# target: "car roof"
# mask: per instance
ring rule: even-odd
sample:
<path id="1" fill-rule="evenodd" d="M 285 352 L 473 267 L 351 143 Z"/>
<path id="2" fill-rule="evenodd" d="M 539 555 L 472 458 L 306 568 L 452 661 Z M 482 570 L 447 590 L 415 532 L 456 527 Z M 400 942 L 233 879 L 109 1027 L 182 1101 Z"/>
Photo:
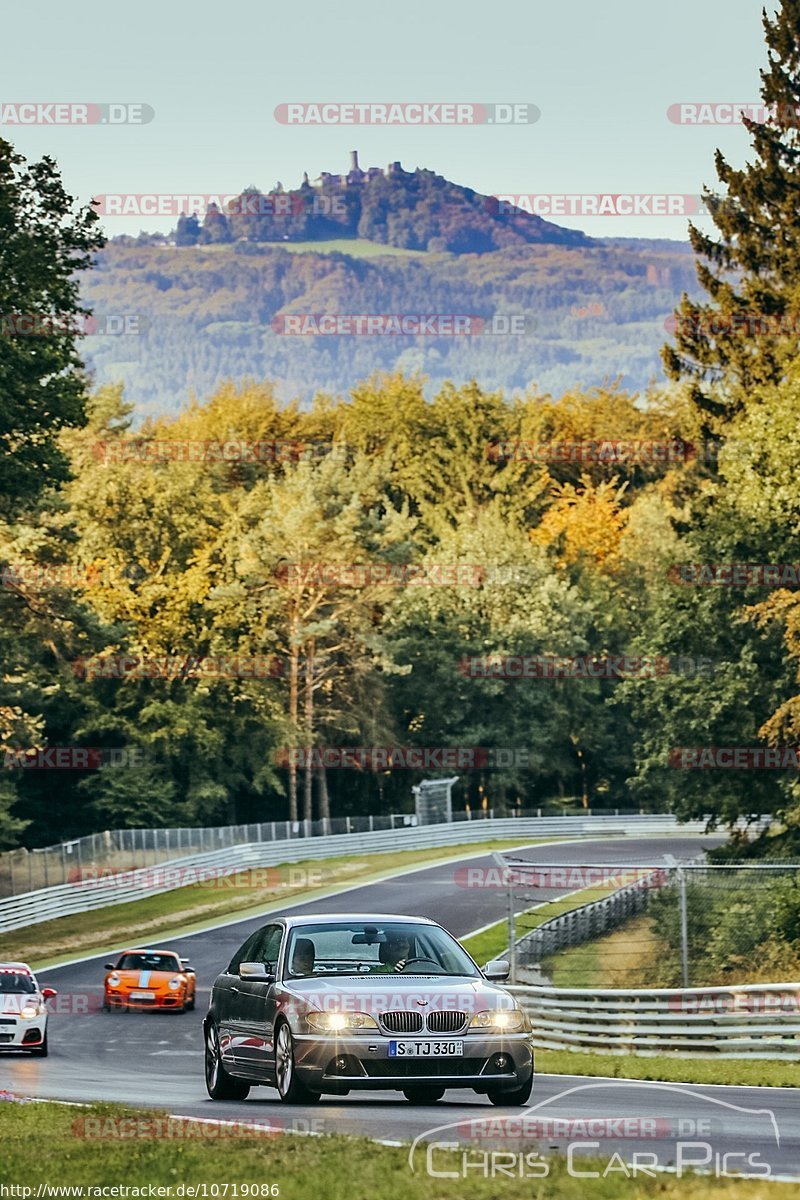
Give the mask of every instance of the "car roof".
<path id="1" fill-rule="evenodd" d="M 131 954 L 148 954 L 152 955 L 161 954 L 169 954 L 178 957 L 177 951 L 160 949 L 156 950 L 138 947 L 140 948 L 131 948 L 120 951 L 120 955 Z"/>
<path id="2" fill-rule="evenodd" d="M 393 914 L 379 914 L 371 913 L 327 913 L 319 914 L 315 913 L 293 916 L 288 916 L 281 918 L 288 927 L 293 927 L 311 924 L 319 924 L 338 923 L 351 921 L 359 923 L 409 923 L 430 926 L 436 926 L 436 922 L 426 917 L 408 916 Z"/>
<path id="3" fill-rule="evenodd" d="M 28 972 L 30 974 L 34 973 L 28 964 L 21 962 L 0 962 L 0 970 L 20 970 Z"/>

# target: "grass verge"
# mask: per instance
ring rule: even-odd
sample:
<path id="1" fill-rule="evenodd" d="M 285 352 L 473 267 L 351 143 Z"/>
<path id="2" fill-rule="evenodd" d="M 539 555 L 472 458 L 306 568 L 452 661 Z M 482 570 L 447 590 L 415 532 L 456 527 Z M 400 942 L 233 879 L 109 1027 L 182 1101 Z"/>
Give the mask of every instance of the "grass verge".
<path id="1" fill-rule="evenodd" d="M 642 915 L 629 920 L 619 929 L 580 945 L 568 948 L 544 960 L 542 964 L 543 970 L 556 987 L 602 988 L 654 986 L 655 974 L 662 945 L 652 928 L 652 922 L 648 916 Z"/>
<path id="2" fill-rule="evenodd" d="M 553 901 L 546 901 L 516 917 L 516 932 L 518 937 L 565 912 L 608 896 L 611 890 L 608 883 L 576 891 Z M 461 939 L 461 943 L 481 966 L 493 958 L 501 957 L 508 948 L 508 923 L 505 919 L 472 936 Z"/>
<path id="3" fill-rule="evenodd" d="M 127 1196 L 148 1196 L 148 1188 L 165 1188 L 161 1196 L 279 1196 L 281 1200 L 307 1200 L 310 1195 L 332 1200 L 451 1200 L 528 1200 L 545 1196 L 551 1200 L 636 1200 L 657 1193 L 661 1200 L 700 1200 L 718 1196 L 727 1200 L 759 1200 L 768 1193 L 770 1200 L 786 1200 L 797 1195 L 797 1184 L 687 1176 L 634 1179 L 621 1176 L 618 1162 L 605 1178 L 592 1179 L 590 1193 L 585 1178 L 570 1177 L 563 1158 L 554 1156 L 547 1160 L 547 1176 L 520 1178 L 484 1178 L 474 1169 L 463 1171 L 462 1151 L 435 1151 L 436 1178 L 425 1171 L 425 1149 L 417 1153 L 415 1173 L 409 1167 L 407 1146 L 393 1147 L 336 1134 L 320 1137 L 280 1136 L 257 1138 L 209 1136 L 214 1127 L 183 1124 L 184 1137 L 83 1137 L 87 1120 L 95 1130 L 120 1128 L 113 1123 L 130 1118 L 127 1128 L 142 1129 L 149 1116 L 164 1125 L 164 1113 L 131 1112 L 119 1106 L 101 1105 L 79 1108 L 39 1103 L 4 1103 L 3 1108 L 3 1147 L 0 1181 L 35 1191 L 39 1185 L 96 1187 L 127 1186 Z M 581 1169 L 604 1171 L 609 1162 L 581 1157 Z M 456 1178 L 441 1178 L 449 1170 Z"/>
<path id="4" fill-rule="evenodd" d="M 325 894 L 347 886 L 370 882 L 406 869 L 521 844 L 517 838 L 455 846 L 306 861 L 253 869 L 164 892 L 147 898 L 37 924 L 33 929 L 24 928 L 0 935 L 0 958 L 23 959 L 38 968 L 95 950 L 109 949 L 121 943 L 178 936 L 232 917 L 254 915 L 287 902 Z M 553 839 L 542 839 L 529 844 L 540 844 Z"/>
<path id="5" fill-rule="evenodd" d="M 607 1055 L 579 1052 L 537 1049 L 535 1053 L 536 1071 L 545 1074 L 602 1076 L 696 1084 L 722 1084 L 739 1086 L 782 1087 L 800 1087 L 800 1070 L 797 1062 L 770 1060 L 741 1060 L 694 1056 L 683 1057 L 663 1055 L 644 1057 L 629 1055 Z"/>

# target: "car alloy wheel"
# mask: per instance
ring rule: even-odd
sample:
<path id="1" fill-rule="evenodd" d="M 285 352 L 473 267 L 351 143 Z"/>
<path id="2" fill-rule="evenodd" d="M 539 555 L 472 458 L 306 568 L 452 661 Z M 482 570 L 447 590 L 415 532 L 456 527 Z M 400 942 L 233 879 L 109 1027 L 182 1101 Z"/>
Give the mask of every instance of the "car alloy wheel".
<path id="1" fill-rule="evenodd" d="M 320 1094 L 309 1090 L 297 1077 L 294 1056 L 293 1040 L 288 1024 L 282 1023 L 278 1029 L 275 1042 L 275 1062 L 276 1084 L 281 1100 L 287 1103 L 314 1103 L 320 1099 Z"/>
<path id="2" fill-rule="evenodd" d="M 217 1030 L 213 1022 L 209 1022 L 206 1031 L 205 1058 L 205 1077 L 208 1094 L 213 1100 L 244 1099 L 249 1095 L 250 1086 L 247 1082 L 231 1077 L 225 1070 L 222 1059 Z"/>

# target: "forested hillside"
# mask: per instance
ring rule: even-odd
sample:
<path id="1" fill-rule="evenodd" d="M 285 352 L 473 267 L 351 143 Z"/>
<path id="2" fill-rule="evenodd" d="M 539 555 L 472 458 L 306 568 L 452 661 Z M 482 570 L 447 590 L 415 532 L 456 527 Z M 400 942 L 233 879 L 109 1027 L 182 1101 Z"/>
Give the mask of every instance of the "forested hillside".
<path id="1" fill-rule="evenodd" d="M 640 389 L 661 375 L 659 348 L 666 334 L 665 323 L 684 289 L 696 295 L 693 261 L 688 249 L 677 243 L 627 244 L 595 242 L 584 246 L 522 245 L 483 254 L 432 253 L 365 257 L 356 254 L 373 243 L 354 241 L 352 253 L 299 253 L 246 241 L 201 246 L 109 245 L 82 283 L 82 296 L 101 321 L 110 316 L 138 317 L 137 333 L 87 337 L 83 348 L 99 384 L 122 381 L 139 414 L 176 411 L 192 393 L 205 396 L 228 379 L 270 378 L 279 397 L 308 402 L 317 390 L 345 395 L 354 380 L 381 371 L 423 372 L 430 380 L 429 396 L 448 379 L 458 385 L 476 377 L 488 388 L 523 389 L 535 383 L 541 391 L 556 394 L 573 386 L 589 387 L 618 376 L 630 389 Z M 336 314 L 456 314 L 516 316 L 524 321 L 525 336 L 485 333 L 474 336 L 286 336 L 274 318 L 291 313 Z"/>

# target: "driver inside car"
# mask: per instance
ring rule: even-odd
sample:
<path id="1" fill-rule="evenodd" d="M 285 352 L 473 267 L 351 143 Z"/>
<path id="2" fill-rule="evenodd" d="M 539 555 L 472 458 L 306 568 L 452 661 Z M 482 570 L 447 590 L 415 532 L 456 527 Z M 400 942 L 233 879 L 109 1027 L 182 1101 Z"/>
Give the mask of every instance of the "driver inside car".
<path id="1" fill-rule="evenodd" d="M 297 938 L 292 957 L 291 970 L 293 975 L 307 976 L 313 974 L 315 962 L 315 947 L 313 941 L 308 938 Z"/>
<path id="2" fill-rule="evenodd" d="M 389 973 L 395 971 L 402 971 L 408 958 L 411 948 L 410 938 L 406 935 L 399 934 L 389 936 L 385 942 L 379 944 L 379 964 L 371 968 L 371 973 Z"/>

